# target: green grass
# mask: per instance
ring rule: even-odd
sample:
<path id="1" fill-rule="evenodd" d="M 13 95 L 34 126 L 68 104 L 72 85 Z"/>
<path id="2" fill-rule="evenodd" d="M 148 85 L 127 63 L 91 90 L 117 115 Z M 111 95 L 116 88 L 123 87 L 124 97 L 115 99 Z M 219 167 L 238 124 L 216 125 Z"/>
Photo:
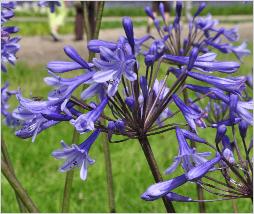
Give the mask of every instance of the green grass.
<path id="1" fill-rule="evenodd" d="M 201 14 L 202 15 L 206 15 L 208 12 L 214 15 L 218 15 L 222 16 L 227 15 L 233 15 L 231 14 L 238 15 L 247 15 L 247 14 L 251 15 L 253 12 L 253 8 L 252 4 L 236 4 L 238 5 L 218 6 L 208 5 Z M 126 16 L 132 16 L 130 17 L 139 16 L 146 16 L 146 12 L 145 14 L 143 7 L 139 7 L 135 8 L 135 7 L 127 9 L 123 7 L 115 7 L 113 8 L 105 8 L 103 15 L 106 16 L 121 16 L 119 17 Z M 197 11 L 197 6 L 193 6 L 192 10 L 191 8 L 191 13 L 193 14 Z M 174 16 L 175 12 L 175 11 L 171 9 L 171 12 Z M 185 10 L 183 8 L 183 15 L 185 14 Z"/>
<path id="2" fill-rule="evenodd" d="M 17 176 L 39 208 L 41 212 L 59 212 L 62 198 L 65 174 L 57 171 L 58 167 L 61 165 L 61 161 L 55 160 L 51 155 L 52 151 L 59 148 L 59 143 L 62 139 L 67 143 L 71 144 L 72 133 L 73 127 L 67 123 L 64 123 L 49 129 L 38 135 L 35 143 L 31 143 L 31 139 L 22 140 L 14 136 L 12 129 L 2 125 L 2 133 L 6 142 L 15 171 Z M 140 146 L 136 140 L 130 140 L 126 142 L 118 144 L 110 144 L 114 182 L 116 205 L 117 212 L 165 212 L 162 201 L 146 202 L 140 199 L 140 195 L 145 191 L 147 187 L 153 183 L 153 179 L 148 167 Z M 102 140 L 100 139 L 95 142 L 90 152 L 90 156 L 96 160 L 96 163 L 88 168 L 88 178 L 85 182 L 79 179 L 79 169 L 75 170 L 75 176 L 72 190 L 70 212 L 107 212 L 106 176 L 105 171 Z M 46 97 L 50 88 L 43 83 L 43 77 L 48 76 L 43 64 L 31 68 L 22 62 L 18 62 L 16 66 L 9 66 L 9 70 L 7 74 L 2 74 L 2 82 L 8 79 L 11 84 L 11 90 L 20 86 L 25 97 L 31 96 L 30 92 L 33 92 L 33 96 L 42 95 Z M 161 171 L 162 172 L 168 167 L 172 159 L 177 153 L 177 145 L 175 135 L 172 131 L 159 136 L 154 136 L 149 138 Z M 1 212 L 18 212 L 18 207 L 15 201 L 15 196 L 6 179 L 2 175 L 1 203 Z M 218 202 L 207 203 L 207 212 L 233 212 L 232 206 L 232 202 L 228 201 Z M 195 203 L 174 203 L 177 212 L 189 212 L 193 213 L 198 212 L 198 205 Z M 252 204 L 250 200 L 246 199 L 237 200 L 238 212 L 252 212 Z M 176 190 L 178 193 L 196 198 L 195 186 L 192 184 L 188 184 Z M 246 57 L 239 71 L 240 74 L 247 74 L 251 71 L 252 65 L 252 56 Z M 203 130 L 199 129 L 199 134 L 212 142 L 215 136 L 214 131 Z M 164 176 L 164 179 L 169 179 L 181 173 L 179 169 L 178 171 L 171 175 Z M 222 60 L 234 60 L 231 55 L 225 55 Z M 205 151 L 206 148 L 202 145 L 198 145 L 198 151 Z M 80 142 L 88 136 L 85 134 L 80 136 Z M 206 199 L 212 198 L 212 195 L 206 193 Z M 183 117 L 178 117 L 174 119 L 181 122 Z M 248 143 L 251 136 L 250 130 L 248 134 Z M 13 99 L 11 105 L 14 106 L 16 102 Z M 161 69 L 165 70 L 166 66 Z"/>
<path id="3" fill-rule="evenodd" d="M 247 3 L 249 4 L 235 4 L 224 6 L 218 6 L 208 5 L 202 13 L 201 15 L 204 15 L 209 12 L 214 15 L 222 15 L 222 16 L 235 14 L 233 15 L 252 15 L 253 11 L 253 6 L 251 2 Z M 104 8 L 103 15 L 104 17 L 119 16 L 119 17 L 126 16 L 137 17 L 142 16 L 146 16 L 146 14 L 143 7 L 128 7 L 124 6 L 126 7 L 108 7 Z M 28 17 L 29 16 L 46 17 L 48 13 L 41 13 L 33 11 L 17 11 L 15 12 L 16 16 L 24 16 Z M 71 17 L 75 16 L 75 11 L 72 7 L 68 12 L 68 16 Z M 192 14 L 196 13 L 197 7 L 198 6 L 193 6 L 191 10 Z M 171 9 L 173 15 L 175 11 Z M 185 14 L 185 10 L 183 10 L 183 14 Z"/>
<path id="4" fill-rule="evenodd" d="M 16 26 L 20 29 L 17 35 L 24 36 L 37 36 L 35 35 L 42 36 L 49 35 L 50 30 L 47 21 L 38 21 L 34 22 L 28 21 L 30 22 L 22 21 L 10 21 L 9 23 L 8 21 L 8 26 Z M 101 25 L 101 29 L 109 29 L 122 28 L 121 20 L 117 20 L 115 21 L 103 21 Z M 74 30 L 74 26 L 73 23 L 68 21 L 64 25 L 59 28 L 59 33 L 63 35 L 69 34 L 73 34 Z M 146 26 L 147 22 L 146 20 L 143 20 L 139 21 L 135 21 L 133 22 L 136 27 L 145 26 Z M 26 26 L 29 25 L 29 27 Z"/>
<path id="5" fill-rule="evenodd" d="M 47 18 L 43 21 L 34 21 L 36 22 L 28 21 L 22 21 L 12 20 L 8 22 L 8 26 L 16 26 L 20 29 L 17 35 L 22 36 L 37 36 L 35 35 L 42 36 L 49 35 L 50 29 L 49 31 L 49 26 L 47 22 Z M 111 29 L 122 28 L 122 24 L 120 18 L 119 20 L 111 21 L 102 21 L 101 28 L 103 30 L 107 29 Z M 73 34 L 74 30 L 74 26 L 72 21 L 66 21 L 64 25 L 59 28 L 59 33 L 63 35 L 72 34 Z M 220 20 L 220 23 L 237 24 L 239 24 L 245 22 L 250 22 L 253 20 L 251 19 L 246 19 L 244 20 Z M 147 26 L 147 21 L 148 20 L 145 19 L 141 20 L 133 20 L 133 25 L 136 27 L 142 27 Z"/>

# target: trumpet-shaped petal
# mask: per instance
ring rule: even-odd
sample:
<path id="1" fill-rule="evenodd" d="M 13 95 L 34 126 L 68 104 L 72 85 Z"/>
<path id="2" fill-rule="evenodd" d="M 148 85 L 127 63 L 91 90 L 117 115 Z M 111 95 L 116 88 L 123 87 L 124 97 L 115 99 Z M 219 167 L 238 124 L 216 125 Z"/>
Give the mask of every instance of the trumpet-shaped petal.
<path id="1" fill-rule="evenodd" d="M 90 63 L 88 63 L 83 59 L 82 58 L 73 47 L 69 46 L 65 46 L 64 49 L 65 52 L 67 56 L 73 60 L 73 62 L 61 61 L 54 61 L 50 62 L 47 64 L 47 68 L 51 71 L 57 73 L 61 73 L 68 72 L 74 70 L 83 69 L 90 70 L 90 69 L 93 65 Z"/>
<path id="2" fill-rule="evenodd" d="M 231 51 L 236 55 L 239 60 L 243 60 L 241 59 L 245 56 L 247 56 L 251 54 L 251 51 L 250 50 L 245 47 L 247 47 L 247 43 L 245 42 L 243 42 L 240 46 L 232 47 L 231 46 Z"/>
<path id="3" fill-rule="evenodd" d="M 188 181 L 194 181 L 199 179 L 203 177 L 209 170 L 213 168 L 215 164 L 216 164 L 221 160 L 221 156 L 218 154 L 217 153 L 216 157 L 193 168 L 186 174 L 186 177 Z"/>
<path id="4" fill-rule="evenodd" d="M 224 135 L 222 139 L 223 149 L 223 155 L 226 160 L 230 163 L 231 163 L 231 164 L 235 162 L 233 151 L 233 149 L 229 139 L 227 135 L 225 135 L 225 137 Z"/>
<path id="5" fill-rule="evenodd" d="M 77 119 L 73 120 L 75 119 L 70 120 L 70 123 L 75 127 L 78 132 L 82 133 L 86 132 L 90 130 L 90 131 L 95 129 L 94 124 L 98 119 L 103 111 L 108 102 L 108 98 L 104 98 L 104 99 L 96 108 L 89 112 L 85 114 L 80 115 Z"/>
<path id="6" fill-rule="evenodd" d="M 220 124 L 217 128 L 217 132 L 216 135 L 215 142 L 218 143 L 221 141 L 225 134 L 227 130 L 226 126 L 223 124 L 221 126 Z"/>
<path id="7" fill-rule="evenodd" d="M 206 75 L 195 72 L 188 72 L 188 76 L 189 76 L 200 81 L 202 81 L 211 84 L 220 89 L 229 92 L 236 93 L 240 93 L 244 88 L 245 87 L 244 84 L 246 80 L 246 77 L 242 76 L 234 79 L 232 77 L 231 79 L 227 78 L 221 78 L 219 77 Z"/>
<path id="8" fill-rule="evenodd" d="M 51 13 L 54 13 L 55 11 L 55 9 L 58 5 L 58 7 L 62 5 L 61 4 L 60 1 L 52 1 L 40 0 L 38 3 L 39 6 L 44 7 L 49 7 Z"/>
<path id="9" fill-rule="evenodd" d="M 194 200 L 192 198 L 180 195 L 173 192 L 169 192 L 166 196 L 168 200 L 169 199 L 171 201 L 186 202 L 190 202 Z"/>
<path id="10" fill-rule="evenodd" d="M 223 33 L 223 34 L 229 41 L 234 42 L 239 40 L 239 36 L 238 29 L 234 27 L 235 28 L 232 28 L 228 30 L 224 30 Z"/>
<path id="11" fill-rule="evenodd" d="M 167 181 L 157 183 L 150 186 L 146 191 L 146 192 L 141 195 L 141 197 L 142 199 L 152 201 L 150 200 L 155 200 L 167 194 L 173 190 L 174 189 L 182 185 L 187 182 L 187 180 L 184 174 L 180 176 L 179 176 Z"/>
<path id="12" fill-rule="evenodd" d="M 221 90 L 217 88 L 202 86 L 190 84 L 186 84 L 185 87 L 193 91 L 203 94 L 207 94 L 207 96 L 213 99 L 217 99 L 222 100 L 225 102 L 229 102 L 229 97 L 226 95 L 225 95 L 224 91 Z"/>
<path id="13" fill-rule="evenodd" d="M 55 151 L 51 154 L 57 159 L 66 159 L 65 163 L 61 166 L 59 170 L 62 172 L 65 172 L 70 170 L 74 168 L 75 167 L 81 167 L 80 173 L 80 177 L 82 180 L 86 180 L 87 176 L 87 167 L 95 162 L 96 161 L 92 160 L 88 154 L 91 147 L 94 142 L 97 138 L 100 132 L 99 130 L 96 130 L 82 143 L 79 145 L 74 144 L 71 146 L 69 146 L 62 141 L 61 142 L 63 148 Z"/>
<path id="14" fill-rule="evenodd" d="M 134 39 L 133 25 L 132 21 L 130 17 L 124 17 L 122 20 L 122 24 L 124 28 L 126 36 L 127 36 L 128 41 L 134 51 L 135 42 Z"/>
<path id="15" fill-rule="evenodd" d="M 242 138 L 243 139 L 245 139 L 246 135 L 249 125 L 245 120 L 243 120 L 239 123 L 239 127 L 238 125 L 239 129 L 239 131 Z"/>
<path id="16" fill-rule="evenodd" d="M 197 11 L 195 13 L 193 17 L 193 19 L 199 15 L 203 10 L 206 6 L 206 3 L 204 2 L 202 2 L 199 6 Z"/>
<path id="17" fill-rule="evenodd" d="M 181 129 L 177 127 L 176 130 L 176 134 L 178 141 L 179 147 L 179 151 L 178 156 L 175 156 L 173 164 L 164 172 L 167 174 L 171 173 L 176 170 L 177 166 L 180 164 L 182 164 L 183 169 L 187 172 L 196 166 L 206 162 L 207 160 L 203 157 L 211 155 L 209 154 L 211 153 L 196 153 L 195 149 L 191 148 L 188 144 L 183 133 Z"/>
<path id="18" fill-rule="evenodd" d="M 100 47 L 104 47 L 108 48 L 113 51 L 116 50 L 117 46 L 117 44 L 113 42 L 111 42 L 100 40 L 91 40 L 88 42 L 88 46 L 87 46 L 89 50 L 93 52 L 98 53 L 100 52 Z"/>
<path id="19" fill-rule="evenodd" d="M 189 65 L 193 65 L 193 68 L 200 70 L 204 72 L 210 72 L 217 71 L 225 73 L 232 73 L 236 71 L 237 71 L 240 66 L 239 63 L 235 62 L 226 62 L 214 61 L 214 59 L 216 55 L 213 53 L 208 53 L 210 54 L 205 54 L 196 58 L 196 60 L 194 61 L 195 58 L 192 58 L 192 61 L 189 60 L 191 59 L 190 57 L 182 56 L 177 56 L 165 54 L 164 57 L 164 59 L 174 62 L 181 65 L 187 65 L 191 62 L 191 64 Z M 188 66 L 189 71 L 190 69 L 192 67 Z"/>
<path id="20" fill-rule="evenodd" d="M 186 105 L 185 104 L 177 95 L 174 95 L 172 96 L 175 103 L 181 111 L 183 114 L 183 115 L 190 126 L 193 130 L 196 130 L 196 125 L 195 120 L 199 120 L 202 116 L 203 115 L 199 113 L 194 110 L 188 106 Z"/>
<path id="21" fill-rule="evenodd" d="M 18 119 L 14 117 L 13 116 L 11 112 L 9 110 L 9 102 L 10 98 L 18 92 L 14 90 L 12 91 L 8 90 L 9 84 L 7 81 L 1 89 L 1 112 L 2 116 L 5 120 L 5 124 L 10 127 L 15 127 L 19 125 L 20 125 L 20 123 Z"/>
<path id="22" fill-rule="evenodd" d="M 37 135 L 44 130 L 55 125 L 59 123 L 60 121 L 47 120 L 47 119 L 42 116 L 38 115 L 32 119 L 27 121 L 22 124 L 22 128 L 21 129 L 16 131 L 15 134 L 17 136 L 24 139 L 33 137 L 32 138 L 32 142 L 34 142 Z"/>
<path id="23" fill-rule="evenodd" d="M 93 59 L 93 62 L 95 66 L 99 71 L 94 74 L 93 76 L 93 80 L 98 83 L 102 83 L 107 82 L 108 84 L 108 94 L 109 96 L 113 96 L 116 92 L 119 84 L 123 75 L 129 80 L 132 81 L 136 80 L 137 76 L 134 70 L 135 59 L 134 59 L 124 51 L 124 49 L 119 48 L 115 51 L 114 52 L 109 49 L 104 47 L 100 47 L 100 53 L 102 57 L 106 60 L 98 59 Z"/>

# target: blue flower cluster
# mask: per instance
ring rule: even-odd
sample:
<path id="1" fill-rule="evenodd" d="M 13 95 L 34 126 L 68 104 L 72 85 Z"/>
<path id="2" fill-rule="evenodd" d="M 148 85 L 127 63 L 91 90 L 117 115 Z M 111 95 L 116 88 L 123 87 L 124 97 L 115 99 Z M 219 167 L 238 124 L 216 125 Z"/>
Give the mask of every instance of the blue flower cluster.
<path id="1" fill-rule="evenodd" d="M 5 119 L 5 124 L 10 127 L 16 127 L 20 125 L 20 123 L 18 119 L 13 116 L 11 111 L 9 111 L 9 105 L 8 103 L 10 98 L 18 93 L 17 92 L 16 90 L 8 90 L 9 83 L 6 82 L 2 88 L 1 89 L 1 113 L 2 115 Z"/>
<path id="2" fill-rule="evenodd" d="M 141 197 L 149 201 L 165 196 L 171 201 L 198 201 L 187 197 L 179 195 L 172 191 L 187 182 L 194 182 L 207 190 L 207 182 L 202 182 L 204 178 L 217 182 L 207 174 L 219 171 L 227 182 L 223 184 L 229 188 L 229 192 L 219 195 L 226 199 L 241 197 L 252 197 L 252 178 L 249 174 L 253 163 L 248 159 L 252 144 L 248 147 L 245 142 L 247 129 L 252 123 L 252 115 L 253 103 L 245 94 L 247 85 L 251 83 L 246 76 L 230 76 L 238 71 L 241 63 L 234 61 L 216 61 L 217 54 L 211 51 L 215 49 L 224 54 L 233 53 L 241 60 L 243 56 L 250 54 L 246 47 L 246 43 L 236 47 L 231 44 L 239 39 L 237 28 L 227 29 L 216 26 L 218 22 L 209 15 L 204 18 L 197 17 L 205 7 L 204 2 L 200 5 L 193 18 L 188 24 L 188 32 L 186 38 L 183 37 L 181 22 L 182 2 L 176 2 L 176 16 L 172 24 L 166 24 L 163 5 L 160 5 L 160 12 L 162 16 L 163 24 L 153 16 L 152 10 L 148 7 L 144 10 L 152 19 L 160 37 L 157 39 L 149 34 L 141 38 L 135 38 L 131 18 L 123 17 L 122 23 L 125 33 L 115 42 L 92 40 L 88 43 L 88 49 L 96 54 L 95 58 L 88 62 L 83 59 L 74 48 L 67 46 L 63 49 L 71 61 L 53 61 L 48 63 L 47 68 L 50 75 L 44 79 L 46 83 L 54 88 L 45 100 L 37 101 L 22 97 L 21 91 L 16 94 L 20 105 L 14 110 L 13 115 L 23 121 L 23 127 L 15 133 L 22 138 L 36 137 L 42 131 L 63 121 L 68 121 L 80 134 L 93 132 L 82 144 L 70 146 L 62 142 L 62 149 L 54 151 L 52 155 L 58 159 L 67 159 L 60 171 L 64 172 L 75 167 L 81 167 L 80 176 L 82 180 L 86 179 L 88 165 L 94 162 L 88 155 L 90 149 L 101 131 L 107 133 L 109 141 L 113 142 L 114 135 L 125 136 L 120 142 L 129 139 L 138 139 L 172 130 L 175 131 L 179 147 L 179 153 L 165 173 L 170 174 L 175 171 L 181 165 L 185 173 L 177 177 L 150 186 Z M 213 144 L 198 136 L 198 128 L 209 129 L 216 129 L 217 134 Z M 243 160 L 236 137 L 235 126 L 239 126 L 240 133 L 247 160 Z M 190 146 L 188 140 L 206 145 L 209 151 L 200 153 Z M 180 113 L 186 121 L 175 123 L 174 117 Z M 195 100 L 187 98 L 188 93 L 194 92 Z M 79 99 L 75 93 L 80 86 L 82 90 Z M 205 108 L 201 106 L 202 100 L 210 101 Z M 73 78 L 65 78 L 65 73 L 73 74 Z M 178 111 L 173 113 L 170 109 L 178 107 Z M 232 172 L 237 179 L 230 178 Z M 173 80 L 172 84 L 168 85 L 169 79 Z M 214 158 L 206 159 L 214 153 Z M 197 84 L 190 84 L 194 79 Z M 82 71 L 78 76 L 76 70 Z M 229 127 L 233 129 L 229 135 Z"/>
<path id="3" fill-rule="evenodd" d="M 15 2 L 1 2 L 1 71 L 3 72 L 7 72 L 6 63 L 10 63 L 14 65 L 14 64 L 16 60 L 16 52 L 19 50 L 20 46 L 17 42 L 21 39 L 18 37 L 12 37 L 12 33 L 16 33 L 20 30 L 15 26 L 6 26 L 6 24 L 14 15 Z M 12 112 L 9 111 L 9 104 L 8 104 L 10 97 L 15 95 L 18 91 L 12 91 L 8 90 L 9 84 L 7 81 L 1 89 L 1 113 L 3 118 L 4 116 L 5 123 L 7 126 L 14 127 L 20 125 L 19 120 L 12 115 Z"/>
<path id="4" fill-rule="evenodd" d="M 6 63 L 8 62 L 12 64 L 14 64 L 16 60 L 16 52 L 19 50 L 20 46 L 18 43 L 20 39 L 19 37 L 11 37 L 11 34 L 16 33 L 20 30 L 15 26 L 5 26 L 6 22 L 11 19 L 14 15 L 14 14 L 13 10 L 15 6 L 15 2 L 1 2 L 1 68 L 2 72 L 6 72 L 7 71 L 6 67 Z"/>
<path id="5" fill-rule="evenodd" d="M 40 0 L 38 3 L 39 6 L 42 7 L 49 7 L 51 13 L 54 13 L 56 8 L 57 7 L 61 6 L 61 5 L 60 1 L 52 1 Z"/>

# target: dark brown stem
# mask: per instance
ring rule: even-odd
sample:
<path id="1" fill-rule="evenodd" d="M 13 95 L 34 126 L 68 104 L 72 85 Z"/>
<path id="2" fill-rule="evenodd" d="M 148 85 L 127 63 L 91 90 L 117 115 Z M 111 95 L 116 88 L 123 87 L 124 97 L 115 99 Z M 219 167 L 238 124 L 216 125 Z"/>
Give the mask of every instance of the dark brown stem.
<path id="1" fill-rule="evenodd" d="M 155 182 L 158 182 L 156 183 L 163 181 L 162 177 L 160 173 L 159 168 L 153 154 L 151 147 L 147 138 L 148 137 L 143 137 L 138 139 L 140 140 L 139 141 L 141 146 L 144 153 L 149 166 L 154 178 Z M 168 213 L 175 213 L 175 210 L 171 201 L 169 201 L 166 197 L 162 197 L 165 207 Z"/>
<path id="2" fill-rule="evenodd" d="M 107 139 L 107 137 L 104 133 L 103 137 L 102 142 L 103 140 L 103 147 L 105 163 L 106 172 L 107 182 L 108 199 L 109 211 L 110 213 L 114 213 L 116 212 L 115 203 L 114 191 L 113 184 L 113 177 L 112 170 L 111 159 L 110 152 L 109 143 Z"/>
<path id="3" fill-rule="evenodd" d="M 17 193 L 25 206 L 27 207 L 28 211 L 34 213 L 38 213 L 39 211 L 38 209 L 29 196 L 26 191 L 21 184 L 17 179 L 16 177 L 9 168 L 4 160 L 1 160 L 1 169 L 3 174 L 6 178 L 12 187 Z"/>
<path id="4" fill-rule="evenodd" d="M 3 138 L 3 136 L 1 136 L 1 150 L 3 157 L 3 159 L 6 163 L 9 168 L 13 174 L 15 174 L 14 169 L 11 162 L 5 142 Z M 27 212 L 27 210 L 19 196 L 17 192 L 14 190 L 16 197 L 17 202 L 21 213 L 23 213 Z"/>

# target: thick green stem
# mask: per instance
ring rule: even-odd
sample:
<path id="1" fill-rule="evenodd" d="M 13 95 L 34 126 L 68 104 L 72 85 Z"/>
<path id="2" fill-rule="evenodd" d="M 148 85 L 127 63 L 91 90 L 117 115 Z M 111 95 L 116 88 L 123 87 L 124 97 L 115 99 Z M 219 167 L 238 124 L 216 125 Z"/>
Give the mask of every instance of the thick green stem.
<path id="1" fill-rule="evenodd" d="M 142 149 L 144 153 L 149 166 L 154 178 L 155 182 L 159 182 L 163 181 L 162 177 L 160 173 L 159 168 L 153 154 L 151 147 L 147 138 L 147 137 L 138 138 L 141 145 Z M 175 213 L 175 210 L 171 201 L 169 201 L 166 197 L 162 197 L 164 204 L 165 207 L 168 213 Z"/>
<path id="2" fill-rule="evenodd" d="M 234 213 L 238 213 L 237 200 L 232 200 L 232 205 L 234 212 Z"/>
<path id="3" fill-rule="evenodd" d="M 205 202 L 202 202 L 203 199 L 204 201 L 204 191 L 200 185 L 196 184 L 196 188 L 197 192 L 198 200 L 201 200 L 198 202 L 199 208 L 199 212 L 201 213 L 205 213 L 206 211 Z M 184 100 L 185 104 L 188 104 L 188 93 L 186 87 L 183 91 Z M 195 142 L 191 141 L 191 147 L 194 148 L 195 146 Z"/>
<path id="4" fill-rule="evenodd" d="M 39 211 L 38 209 L 29 196 L 26 191 L 21 184 L 17 179 L 16 177 L 9 168 L 4 160 L 1 160 L 1 168 L 2 172 L 12 187 L 18 195 L 22 202 L 26 207 L 28 211 L 34 213 L 38 213 Z"/>
<path id="5" fill-rule="evenodd" d="M 66 173 L 65 185 L 64 188 L 64 193 L 62 203 L 62 207 L 61 211 L 62 213 L 66 213 L 69 212 L 70 198 L 72 185 L 74 173 L 74 170 L 71 170 Z M 72 144 L 77 144 L 79 140 L 79 133 L 74 129 L 72 141 Z"/>
<path id="6" fill-rule="evenodd" d="M 196 187 L 199 201 L 200 200 L 204 200 L 204 192 L 201 186 L 197 184 L 196 183 Z M 206 211 L 205 202 L 198 202 L 199 208 L 200 213 L 205 213 Z"/>
<path id="7" fill-rule="evenodd" d="M 15 174 L 14 169 L 11 162 L 5 142 L 3 138 L 3 136 L 1 136 L 1 150 L 3 157 L 4 160 L 7 165 L 13 174 Z M 21 213 L 23 213 L 27 212 L 27 210 L 25 206 L 22 202 L 17 192 L 14 190 L 17 202 Z"/>
<path id="8" fill-rule="evenodd" d="M 110 151 L 109 144 L 107 138 L 108 137 L 104 134 L 102 135 L 103 139 L 103 147 L 105 162 L 106 175 L 107 181 L 108 200 L 109 211 L 110 213 L 114 213 L 116 212 L 115 205 L 114 193 L 113 182 L 112 167 L 111 162 Z"/>

